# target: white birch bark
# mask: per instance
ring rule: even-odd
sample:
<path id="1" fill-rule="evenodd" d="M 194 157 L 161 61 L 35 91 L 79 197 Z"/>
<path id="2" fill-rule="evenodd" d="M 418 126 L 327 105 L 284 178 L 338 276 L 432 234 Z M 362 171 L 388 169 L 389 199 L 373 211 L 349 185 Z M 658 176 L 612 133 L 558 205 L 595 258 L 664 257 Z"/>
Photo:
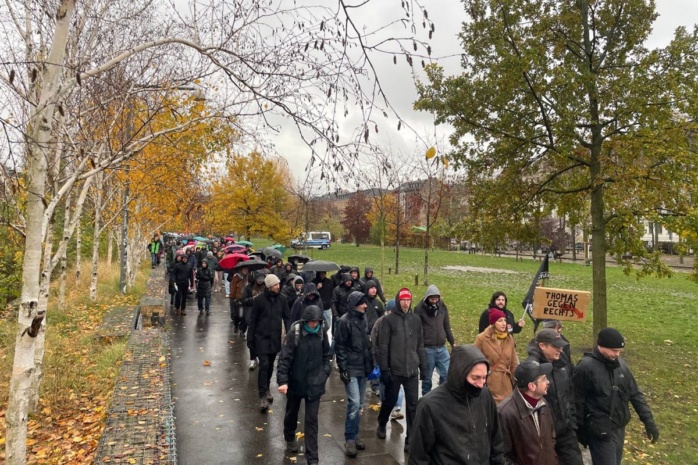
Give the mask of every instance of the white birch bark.
<path id="1" fill-rule="evenodd" d="M 27 224 L 25 242 L 25 252 L 23 264 L 21 305 L 18 314 L 18 327 L 6 418 L 6 460 L 9 465 L 23 465 L 26 461 L 26 441 L 28 416 L 33 386 L 33 374 L 35 370 L 36 337 L 42 332 L 45 309 L 40 309 L 39 282 L 42 253 L 42 234 L 45 209 L 44 198 L 47 179 L 47 162 L 56 102 L 55 97 L 58 91 L 66 49 L 68 33 L 75 6 L 75 0 L 61 0 L 57 13 L 53 40 L 47 63 L 41 71 L 41 88 L 38 92 L 38 104 L 32 108 L 28 129 L 26 160 L 27 186 Z"/>
<path id="2" fill-rule="evenodd" d="M 76 240 L 76 252 L 75 275 L 75 288 L 79 287 L 81 275 L 81 248 L 82 244 L 81 231 L 81 225 L 78 223 L 75 234 Z"/>
<path id="3" fill-rule="evenodd" d="M 98 269 L 99 257 L 99 246 L 101 231 L 100 222 L 101 218 L 102 204 L 103 174 L 99 173 L 96 178 L 94 205 L 94 228 L 92 254 L 90 284 L 89 289 L 91 301 L 97 301 L 97 296 Z"/>
<path id="4" fill-rule="evenodd" d="M 65 307 L 66 286 L 67 276 L 67 249 L 62 255 L 60 259 L 59 305 L 59 308 L 64 309 Z M 71 204 L 71 196 L 67 195 L 65 203 L 65 213 L 63 229 L 64 229 L 64 234 L 67 229 L 69 224 Z"/>

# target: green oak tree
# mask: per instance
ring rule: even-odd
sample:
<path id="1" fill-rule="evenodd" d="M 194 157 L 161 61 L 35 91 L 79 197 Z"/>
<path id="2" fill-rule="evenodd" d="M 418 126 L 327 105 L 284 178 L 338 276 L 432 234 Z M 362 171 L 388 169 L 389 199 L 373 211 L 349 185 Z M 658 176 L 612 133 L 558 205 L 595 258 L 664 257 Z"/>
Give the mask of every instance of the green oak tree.
<path id="1" fill-rule="evenodd" d="M 640 248 L 641 219 L 661 210 L 681 215 L 686 207 L 686 178 L 696 173 L 695 158 L 690 149 L 693 121 L 697 113 L 697 33 L 679 27 L 667 47 L 650 50 L 645 44 L 657 16 L 652 0 L 582 0 L 561 2 L 556 0 L 464 0 L 468 17 L 459 36 L 463 47 L 461 75 L 448 77 L 440 66 L 427 66 L 427 81 L 418 85 L 417 109 L 435 113 L 438 123 L 452 124 L 453 161 L 467 168 L 474 204 L 479 192 L 490 197 L 484 205 L 495 209 L 491 216 L 507 219 L 528 210 L 561 204 L 564 197 L 581 195 L 588 198 L 593 266 L 593 302 L 594 334 L 607 325 L 605 255 L 610 252 L 619 257 L 630 250 L 635 257 L 646 252 Z M 665 272 L 656 256 L 645 266 L 654 265 L 653 271 Z"/>

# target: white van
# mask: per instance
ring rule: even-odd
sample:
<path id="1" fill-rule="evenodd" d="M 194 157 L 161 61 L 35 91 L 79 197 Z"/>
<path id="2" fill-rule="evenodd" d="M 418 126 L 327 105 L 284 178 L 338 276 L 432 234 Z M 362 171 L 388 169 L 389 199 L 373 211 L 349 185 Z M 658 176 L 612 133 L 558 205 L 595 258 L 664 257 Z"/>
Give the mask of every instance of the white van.
<path id="1" fill-rule="evenodd" d="M 315 248 L 325 250 L 331 246 L 331 233 L 327 231 L 312 231 L 305 234 L 302 239 L 293 240 L 290 245 L 294 248 Z"/>

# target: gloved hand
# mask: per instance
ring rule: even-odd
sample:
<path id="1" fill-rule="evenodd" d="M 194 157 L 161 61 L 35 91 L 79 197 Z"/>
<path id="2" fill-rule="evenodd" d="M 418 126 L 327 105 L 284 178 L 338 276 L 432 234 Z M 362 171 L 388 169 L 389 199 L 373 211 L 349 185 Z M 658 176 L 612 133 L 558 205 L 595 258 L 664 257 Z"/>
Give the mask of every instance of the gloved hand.
<path id="1" fill-rule="evenodd" d="M 388 386 L 392 384 L 392 376 L 389 370 L 384 370 L 386 371 L 381 371 L 381 380 L 385 386 Z"/>
<path id="2" fill-rule="evenodd" d="M 655 443 L 659 438 L 659 431 L 655 423 L 651 422 L 647 422 L 646 424 L 645 422 L 645 426 L 647 437 L 652 441 L 650 442 Z"/>
<path id="3" fill-rule="evenodd" d="M 349 383 L 350 381 L 350 377 L 347 371 L 340 371 L 339 375 L 341 380 L 345 385 Z"/>

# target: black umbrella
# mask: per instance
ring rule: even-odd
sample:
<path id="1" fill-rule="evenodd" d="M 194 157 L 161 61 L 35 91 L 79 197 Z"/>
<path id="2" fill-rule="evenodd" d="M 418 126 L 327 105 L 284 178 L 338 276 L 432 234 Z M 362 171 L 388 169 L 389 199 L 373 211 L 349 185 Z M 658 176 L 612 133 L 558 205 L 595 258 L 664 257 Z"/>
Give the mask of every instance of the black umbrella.
<path id="1" fill-rule="evenodd" d="M 305 263 L 303 267 L 303 271 L 324 272 L 338 271 L 341 268 L 336 263 L 328 261 L 322 260 L 312 260 Z"/>
<path id="2" fill-rule="evenodd" d="M 303 255 L 290 255 L 287 260 L 291 263 L 304 263 L 304 264 L 310 261 L 311 259 L 310 257 Z"/>
<path id="3" fill-rule="evenodd" d="M 270 247 L 267 247 L 262 250 L 262 253 L 267 257 L 272 256 L 270 257 L 278 258 L 282 258 L 283 254 L 278 250 Z"/>
<path id="4" fill-rule="evenodd" d="M 248 268 L 250 271 L 254 271 L 262 269 L 267 268 L 267 263 L 264 261 L 253 259 L 247 260 L 238 262 L 232 269 L 234 271 L 238 271 L 242 268 Z"/>

